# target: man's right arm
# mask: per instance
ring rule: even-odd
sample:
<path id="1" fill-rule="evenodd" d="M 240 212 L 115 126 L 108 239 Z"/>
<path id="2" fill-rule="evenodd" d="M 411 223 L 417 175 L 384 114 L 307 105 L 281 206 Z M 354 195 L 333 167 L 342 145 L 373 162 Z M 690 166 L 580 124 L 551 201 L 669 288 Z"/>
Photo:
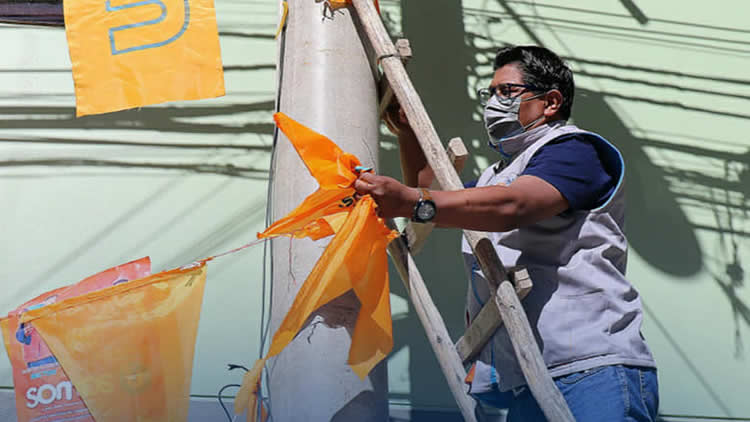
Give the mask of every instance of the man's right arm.
<path id="1" fill-rule="evenodd" d="M 409 124 L 404 112 L 399 106 L 389 109 L 385 121 L 392 133 L 396 134 L 399 143 L 400 159 L 403 181 L 407 186 L 416 187 L 429 187 L 434 179 L 434 174 L 427 162 L 425 156 L 414 132 Z"/>

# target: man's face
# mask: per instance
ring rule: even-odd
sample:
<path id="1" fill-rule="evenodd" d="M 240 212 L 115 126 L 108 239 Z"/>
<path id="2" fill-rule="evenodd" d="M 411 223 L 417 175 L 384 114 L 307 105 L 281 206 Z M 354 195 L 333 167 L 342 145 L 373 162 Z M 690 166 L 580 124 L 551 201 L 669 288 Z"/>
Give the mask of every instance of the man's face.
<path id="1" fill-rule="evenodd" d="M 498 93 L 503 91 L 500 87 L 504 84 L 524 84 L 522 73 L 515 63 L 509 63 L 500 68 L 495 71 L 494 76 L 490 84 L 490 88 L 498 88 Z M 532 100 L 523 101 L 520 106 L 519 113 L 519 120 L 522 125 L 525 126 L 537 119 L 544 114 L 545 104 L 545 97 L 541 96 Z M 520 87 L 513 87 L 508 89 L 509 93 L 514 97 L 519 95 L 522 100 L 540 94 L 539 92 L 532 92 Z M 544 123 L 547 119 L 542 119 L 527 130 L 529 130 Z"/>

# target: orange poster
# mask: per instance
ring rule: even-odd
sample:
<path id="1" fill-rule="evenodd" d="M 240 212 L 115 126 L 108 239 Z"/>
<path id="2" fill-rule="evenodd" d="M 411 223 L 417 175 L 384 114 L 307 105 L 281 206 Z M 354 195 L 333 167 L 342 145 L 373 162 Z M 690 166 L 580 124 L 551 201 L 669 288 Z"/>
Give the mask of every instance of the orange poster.
<path id="1" fill-rule="evenodd" d="M 63 2 L 65 23 L 76 94 L 77 116 L 109 112 L 170 101 L 210 98 L 224 95 L 223 69 L 213 0 L 77 0 Z"/>
<path id="2" fill-rule="evenodd" d="M 48 346 L 33 325 L 19 321 L 24 313 L 60 302 L 87 292 L 94 291 L 150 275 L 150 259 L 146 257 L 101 272 L 70 286 L 63 287 L 43 294 L 23 304 L 0 321 L 6 349 L 12 365 L 18 422 L 51 422 L 62 421 L 93 422 L 94 420 L 75 387 Z"/>
<path id="3" fill-rule="evenodd" d="M 189 267 L 171 270 L 85 294 L 23 313 L 19 320 L 25 324 L 31 324 L 44 340 L 67 375 L 96 422 L 183 422 L 187 421 L 194 349 L 206 277 L 206 263 L 202 262 Z M 51 397 L 63 397 L 57 404 L 64 405 L 69 391 L 58 386 L 39 395 L 42 400 L 49 401 Z"/>

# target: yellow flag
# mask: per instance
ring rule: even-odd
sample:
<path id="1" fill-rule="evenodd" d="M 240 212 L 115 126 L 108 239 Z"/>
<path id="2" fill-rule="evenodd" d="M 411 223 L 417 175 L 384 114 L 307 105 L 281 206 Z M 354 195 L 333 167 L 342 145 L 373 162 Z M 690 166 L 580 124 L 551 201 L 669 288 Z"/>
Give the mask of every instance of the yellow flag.
<path id="1" fill-rule="evenodd" d="M 223 73 L 213 0 L 74 0 L 63 2 L 66 31 L 71 59 L 76 96 L 77 116 L 109 112 L 169 101 L 202 99 L 224 95 Z"/>
<path id="2" fill-rule="evenodd" d="M 96 422 L 138 421 L 143 422 L 187 422 L 194 349 L 206 276 L 205 262 L 190 268 L 172 270 L 86 294 L 27 312 L 21 318 L 24 323 L 31 323 L 47 344 L 74 385 Z"/>

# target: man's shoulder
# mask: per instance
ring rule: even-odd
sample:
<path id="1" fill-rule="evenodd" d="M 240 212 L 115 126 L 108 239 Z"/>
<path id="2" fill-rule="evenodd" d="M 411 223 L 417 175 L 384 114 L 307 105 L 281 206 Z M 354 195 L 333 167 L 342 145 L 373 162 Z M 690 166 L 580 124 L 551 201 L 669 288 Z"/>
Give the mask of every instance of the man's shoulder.
<path id="1" fill-rule="evenodd" d="M 538 160 L 540 155 L 544 158 L 564 159 L 568 159 L 576 161 L 584 161 L 592 158 L 597 159 L 606 167 L 616 167 L 620 172 L 622 165 L 622 154 L 616 146 L 598 133 L 584 130 L 573 126 L 577 130 L 570 132 L 564 133 L 541 146 L 533 155 L 532 160 Z"/>
<path id="2" fill-rule="evenodd" d="M 541 158 L 547 159 L 564 160 L 572 160 L 576 161 L 588 159 L 592 153 L 596 156 L 597 145 L 600 141 L 595 134 L 587 132 L 574 132 L 570 133 L 565 133 L 547 142 L 534 151 L 531 160 L 535 161 Z"/>
<path id="3" fill-rule="evenodd" d="M 568 201 L 572 210 L 590 210 L 606 202 L 613 193 L 622 177 L 624 168 L 619 152 L 606 140 L 591 132 L 572 132 L 561 135 L 538 149 L 524 170 L 523 174 L 532 175 L 541 178 L 554 186 Z"/>

